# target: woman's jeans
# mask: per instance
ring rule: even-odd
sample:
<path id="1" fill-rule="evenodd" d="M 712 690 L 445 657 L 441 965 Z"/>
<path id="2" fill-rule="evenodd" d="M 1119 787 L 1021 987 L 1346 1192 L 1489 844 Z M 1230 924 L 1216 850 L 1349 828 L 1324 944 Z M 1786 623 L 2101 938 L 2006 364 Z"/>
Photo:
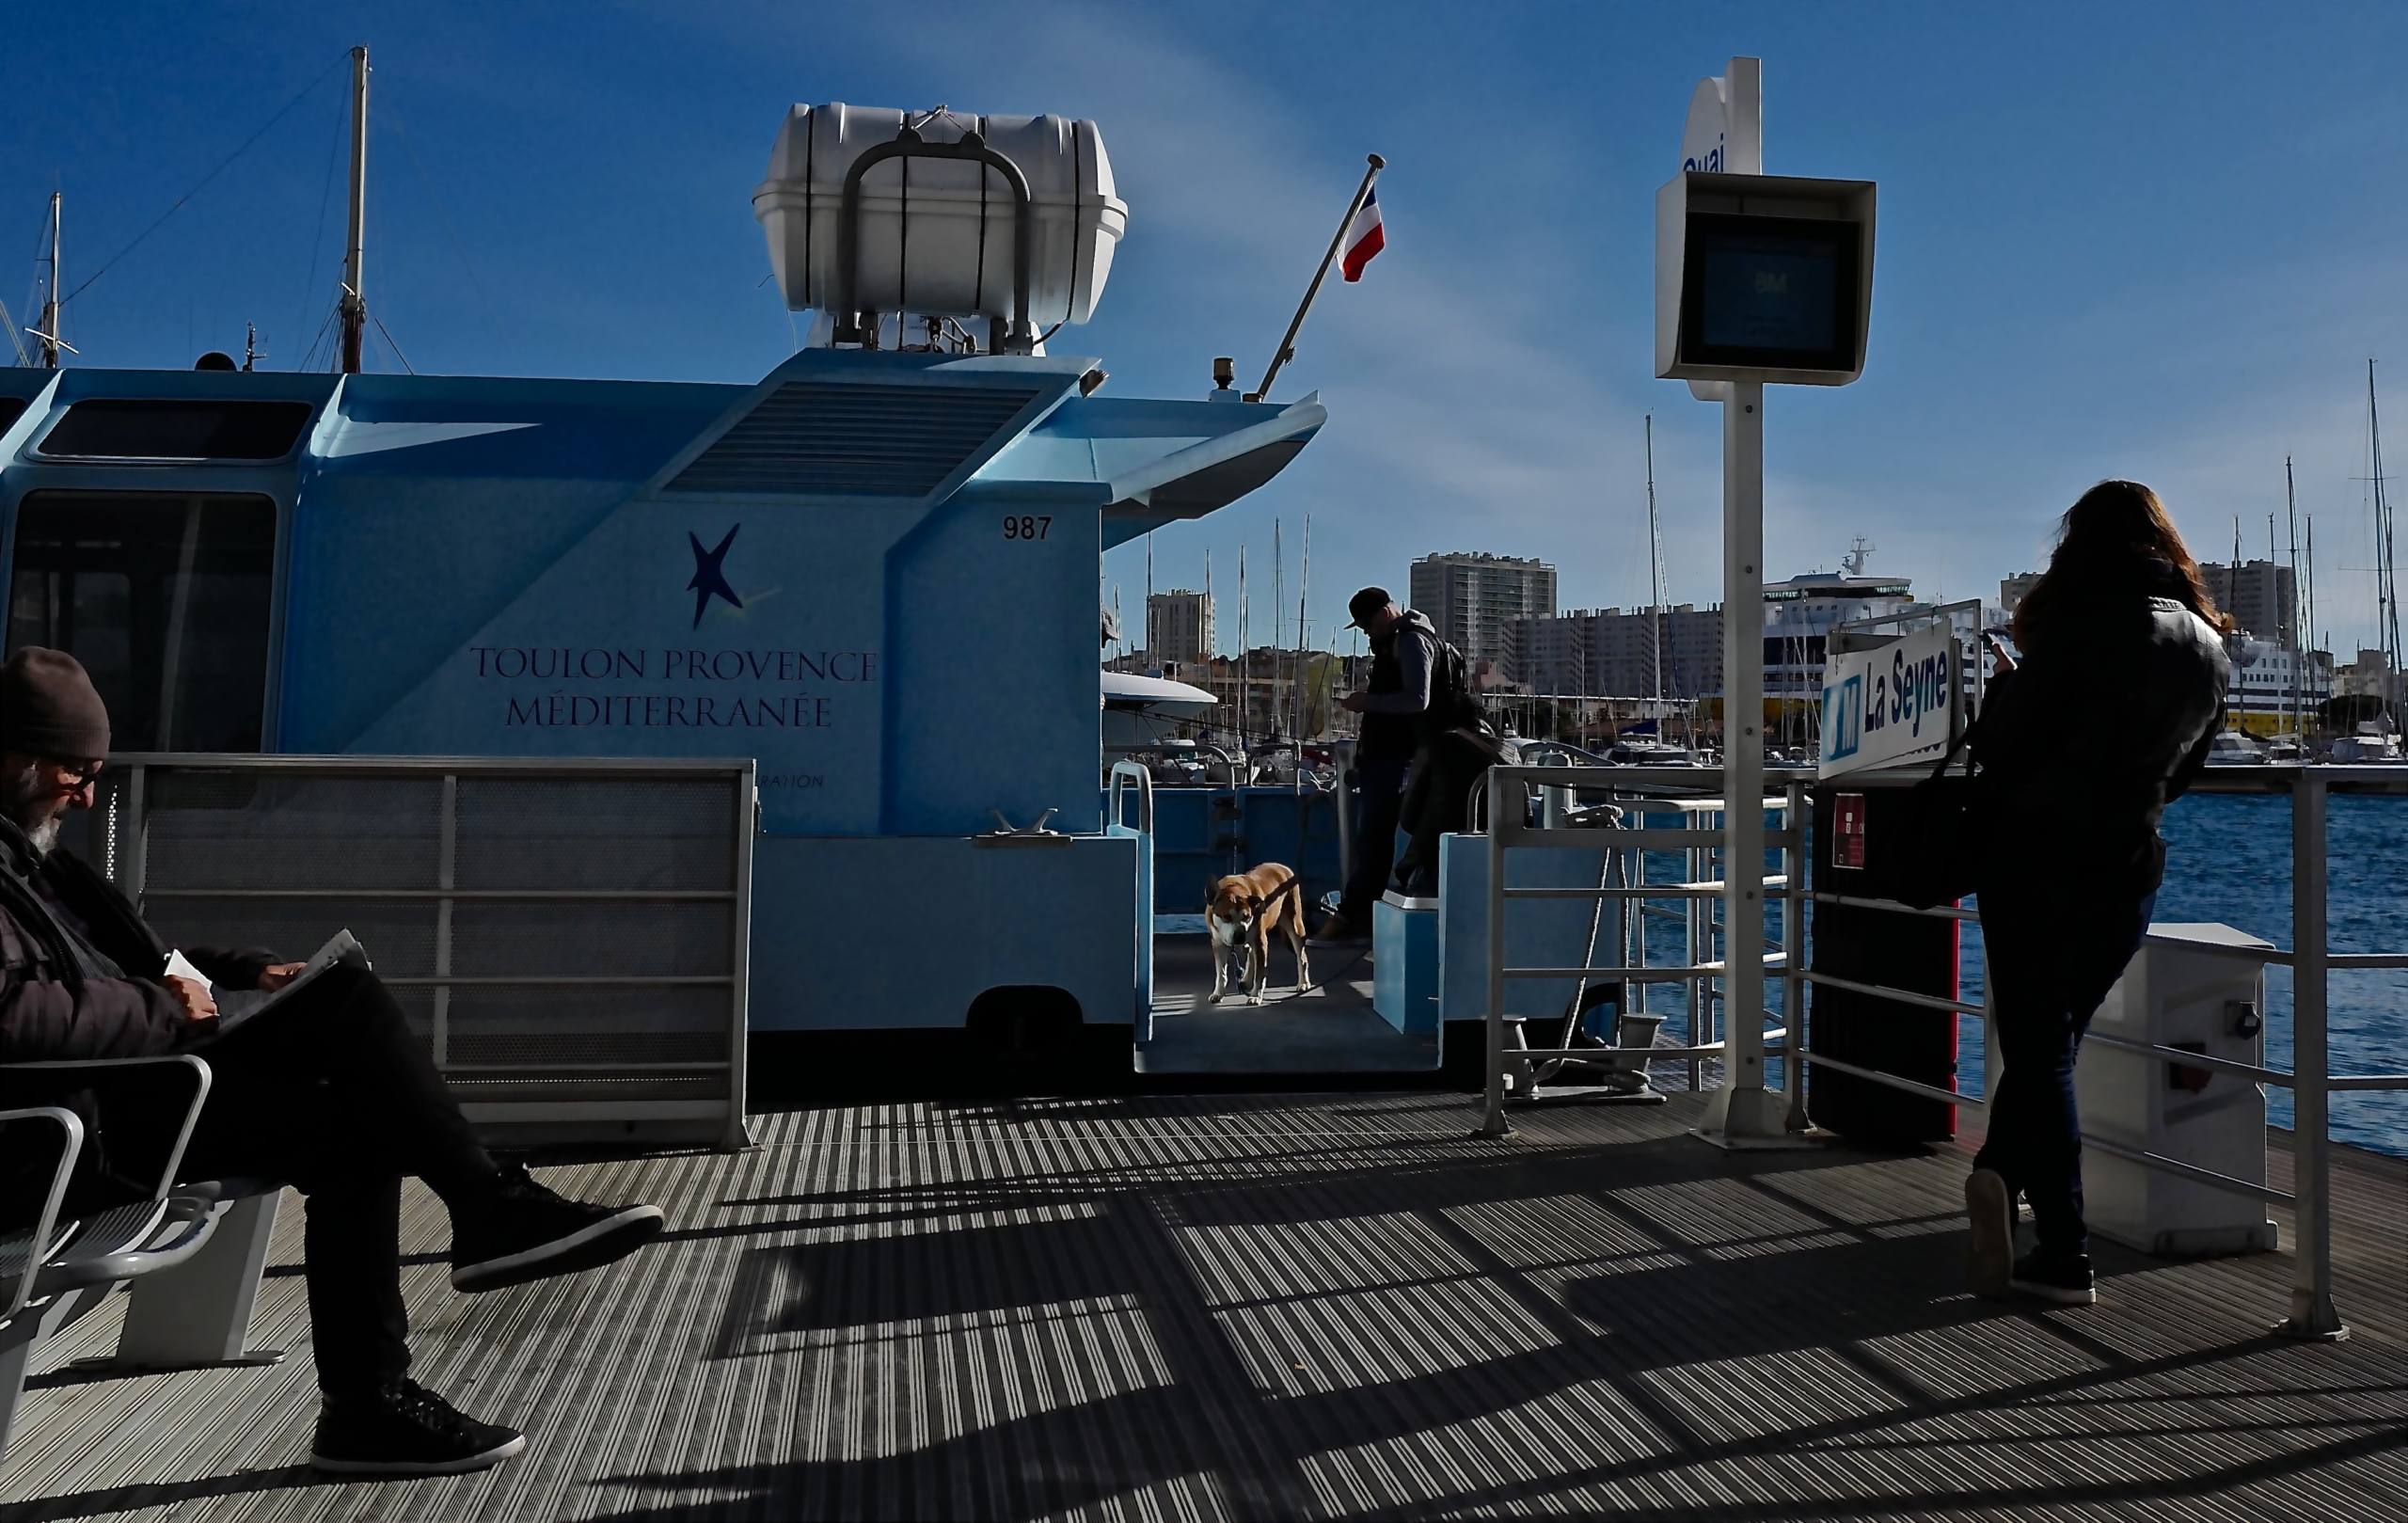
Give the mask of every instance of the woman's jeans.
<path id="1" fill-rule="evenodd" d="M 2059 1261 L 2087 1254 L 2087 1233 L 2083 1213 L 2080 1126 L 2073 1086 L 2077 1050 L 2091 1019 L 2142 942 L 2155 902 L 2154 872 L 2143 887 L 2117 893 L 2115 880 L 2133 880 L 2131 871 L 2086 875 L 2076 867 L 2043 882 L 2018 880 L 1984 884 L 1978 895 L 1993 1013 L 1991 1039 L 1998 1044 L 2004 1070 L 1988 1105 L 1989 1131 L 1973 1166 L 1993 1169 L 2005 1180 L 2011 1203 L 2019 1195 L 2032 1205 L 2039 1256 Z"/>

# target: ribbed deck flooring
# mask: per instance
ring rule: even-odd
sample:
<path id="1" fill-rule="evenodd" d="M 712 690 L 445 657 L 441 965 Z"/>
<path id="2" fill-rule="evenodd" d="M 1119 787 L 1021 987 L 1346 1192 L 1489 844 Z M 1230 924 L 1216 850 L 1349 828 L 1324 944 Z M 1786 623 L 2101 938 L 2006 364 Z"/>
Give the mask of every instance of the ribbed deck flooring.
<path id="1" fill-rule="evenodd" d="M 296 1350 L 281 1368 L 82 1383 L 39 1379 L 0 1485 L 10 1519 L 128 1514 L 177 1519 L 1082 1517 L 1146 1519 L 1607 1514 L 1665 1519 L 2106 1517 L 2374 1520 L 2408 1518 L 2408 1166 L 2345 1154 L 2341 1301 L 2359 1336 L 2337 1346 L 2273 1339 L 2289 1256 L 2171 1266 L 2108 1252 L 2104 1305 L 2062 1312 L 2005 1309 L 1959 1294 L 1961 1153 L 1725 1155 L 1678 1134 L 1696 1105 L 1530 1112 L 1513 1141 L 1468 1141 L 1462 1098 L 1429 1094 L 966 1103 L 818 1110 L 755 1119 L 758 1151 L 567 1166 L 546 1176 L 573 1192 L 662 1201 L 672 1230 L 657 1248 L 601 1274 L 464 1300 L 442 1282 L 443 1214 L 414 1191 L 404 1231 L 422 1378 L 472 1410 L 527 1425 L 531 1452 L 483 1476 L 385 1485 L 319 1483 L 302 1467 L 314 1409 L 293 1210 L 286 1213 L 254 1340 Z M 44 1361 L 100 1351 L 115 1328 L 114 1307 L 85 1320 Z"/>

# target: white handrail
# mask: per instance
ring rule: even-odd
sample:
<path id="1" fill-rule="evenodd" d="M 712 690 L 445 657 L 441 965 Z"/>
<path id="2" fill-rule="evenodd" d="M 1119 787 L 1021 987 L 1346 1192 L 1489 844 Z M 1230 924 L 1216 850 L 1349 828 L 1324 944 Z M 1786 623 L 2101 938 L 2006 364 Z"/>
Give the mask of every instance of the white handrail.
<path id="1" fill-rule="evenodd" d="M 1123 780 L 1133 781 L 1137 787 L 1139 802 L 1139 832 L 1149 837 L 1154 833 L 1153 783 L 1150 773 L 1137 763 L 1125 759 L 1113 762 L 1108 774 L 1109 824 L 1117 826 L 1125 824 L 1122 809 Z"/>

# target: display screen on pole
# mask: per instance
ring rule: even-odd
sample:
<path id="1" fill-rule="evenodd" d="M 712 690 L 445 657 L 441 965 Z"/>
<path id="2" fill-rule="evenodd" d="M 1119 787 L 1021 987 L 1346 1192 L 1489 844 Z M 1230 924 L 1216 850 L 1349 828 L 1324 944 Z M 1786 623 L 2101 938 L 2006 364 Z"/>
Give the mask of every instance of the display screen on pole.
<path id="1" fill-rule="evenodd" d="M 1847 373 L 1858 368 L 1861 227 L 1851 221 L 1694 213 L 1687 218 L 1681 312 L 1681 357 L 1689 363 Z"/>

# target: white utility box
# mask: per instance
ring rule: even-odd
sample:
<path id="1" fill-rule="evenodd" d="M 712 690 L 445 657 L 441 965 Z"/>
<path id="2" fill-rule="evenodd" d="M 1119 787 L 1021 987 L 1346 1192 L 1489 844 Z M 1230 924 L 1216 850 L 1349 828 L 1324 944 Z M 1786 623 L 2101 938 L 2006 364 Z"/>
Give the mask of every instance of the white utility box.
<path id="1" fill-rule="evenodd" d="M 1086 322 L 1106 282 L 1128 216 L 1095 122 L 1057 117 L 991 116 L 947 111 L 913 112 L 831 103 L 794 106 L 779 134 L 767 176 L 752 198 L 782 292 L 792 309 L 827 309 L 840 283 L 840 214 L 847 173 L 865 151 L 895 142 L 907 124 L 929 143 L 956 144 L 974 130 L 1025 175 L 1032 201 L 1030 317 L 1038 325 Z M 859 278 L 852 304 L 861 310 L 1008 318 L 1014 291 L 1014 198 L 1003 176 L 982 164 L 909 158 L 876 163 L 864 174 L 861 189 Z"/>
<path id="2" fill-rule="evenodd" d="M 2156 1154 L 2259 1185 L 2266 1182 L 2266 1106 L 2263 1087 L 2252 1079 L 2096 1040 L 2100 1036 L 2198 1051 L 2214 1058 L 2262 1066 L 2264 960 L 2272 944 L 2221 924 L 2156 924 L 2095 1017 L 2076 1068 L 2077 1098 L 2085 1136 Z M 2273 1250 L 2278 1235 L 2262 1200 L 2084 1146 L 2085 1214 L 2092 1232 L 2154 1255 L 2206 1255 Z"/>

